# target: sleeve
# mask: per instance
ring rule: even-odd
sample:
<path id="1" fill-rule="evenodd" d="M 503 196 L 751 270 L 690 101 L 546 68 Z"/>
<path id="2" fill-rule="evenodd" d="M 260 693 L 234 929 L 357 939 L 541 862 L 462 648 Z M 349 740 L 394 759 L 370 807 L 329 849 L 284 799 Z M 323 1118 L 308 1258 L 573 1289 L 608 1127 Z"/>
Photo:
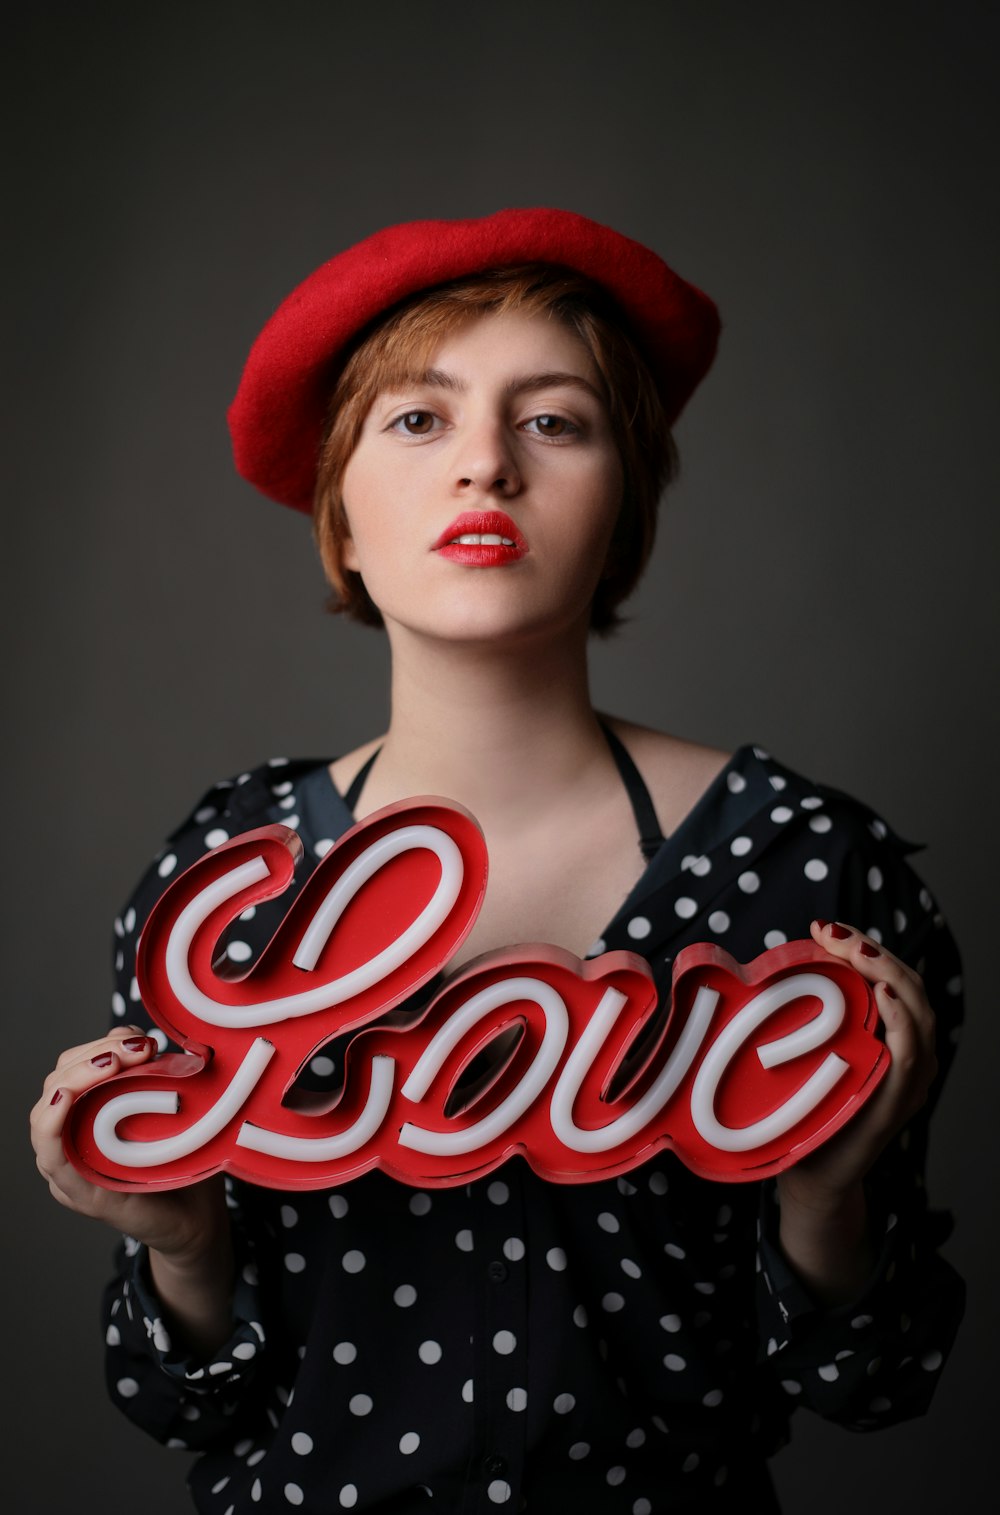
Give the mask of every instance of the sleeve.
<path id="1" fill-rule="evenodd" d="M 102 1315 L 106 1347 L 106 1377 L 111 1398 L 129 1419 L 170 1447 L 204 1450 L 223 1437 L 249 1433 L 258 1418 L 267 1368 L 267 1345 L 259 1280 L 254 1226 L 239 1184 L 225 1179 L 236 1257 L 233 1335 L 209 1360 L 189 1356 L 172 1343 L 149 1273 L 145 1247 L 126 1236 L 116 1252 L 116 1274 L 104 1291 Z M 229 784 L 223 783 L 208 792 L 185 824 L 172 834 L 114 923 L 114 990 L 111 1003 L 113 1024 L 136 1024 L 165 1050 L 168 1042 L 141 1002 L 135 975 L 136 946 L 141 928 L 166 885 L 218 839 L 224 839 L 230 825 Z"/>
<path id="2" fill-rule="evenodd" d="M 767 1371 L 791 1404 L 802 1402 L 824 1417 L 856 1430 L 876 1429 L 926 1412 L 964 1310 L 964 1283 L 937 1251 L 952 1229 L 950 1216 L 929 1210 L 924 1182 L 929 1123 L 954 1053 L 961 1020 L 962 987 L 957 947 L 933 899 L 904 859 L 909 848 L 871 816 L 858 837 L 857 830 L 842 860 L 833 917 L 859 927 L 922 974 L 936 1016 L 939 1071 L 924 1109 L 886 1148 L 865 1181 L 878 1259 L 864 1291 L 848 1305 L 826 1309 L 815 1302 L 789 1266 L 777 1243 L 778 1213 L 775 1184 L 763 1185 L 759 1228 L 758 1317 Z"/>

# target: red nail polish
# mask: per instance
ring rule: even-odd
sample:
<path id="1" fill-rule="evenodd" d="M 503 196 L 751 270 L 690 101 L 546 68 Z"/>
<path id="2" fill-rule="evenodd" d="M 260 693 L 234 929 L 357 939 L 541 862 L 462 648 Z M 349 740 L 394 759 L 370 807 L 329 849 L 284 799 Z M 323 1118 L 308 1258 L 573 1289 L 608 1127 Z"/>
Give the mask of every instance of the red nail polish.
<path id="1" fill-rule="evenodd" d="M 126 1049 L 133 1052 L 145 1050 L 149 1043 L 149 1038 L 142 1036 L 123 1039 L 122 1046 Z"/>
<path id="2" fill-rule="evenodd" d="M 55 1105 L 59 1103 L 63 1096 L 63 1089 L 57 1089 L 52 1097 L 50 1101 L 50 1105 Z"/>
<path id="3" fill-rule="evenodd" d="M 816 918 L 814 923 L 818 928 L 823 929 L 827 927 L 829 923 L 824 919 Z"/>
<path id="4" fill-rule="evenodd" d="M 894 1000 L 898 998 L 897 994 L 887 982 L 882 984 L 882 987 L 884 992 L 887 997 Z"/>
<path id="5" fill-rule="evenodd" d="M 878 948 L 867 943 L 863 943 L 860 948 L 860 954 L 869 958 L 875 958 L 881 956 L 881 952 Z"/>
<path id="6" fill-rule="evenodd" d="M 114 1054 L 110 1051 L 96 1056 L 91 1060 L 93 1065 L 99 1067 L 104 1067 L 109 1066 L 113 1062 Z"/>
<path id="7" fill-rule="evenodd" d="M 844 940 L 850 937 L 852 933 L 849 929 L 835 922 L 828 927 L 831 936 L 838 940 Z"/>

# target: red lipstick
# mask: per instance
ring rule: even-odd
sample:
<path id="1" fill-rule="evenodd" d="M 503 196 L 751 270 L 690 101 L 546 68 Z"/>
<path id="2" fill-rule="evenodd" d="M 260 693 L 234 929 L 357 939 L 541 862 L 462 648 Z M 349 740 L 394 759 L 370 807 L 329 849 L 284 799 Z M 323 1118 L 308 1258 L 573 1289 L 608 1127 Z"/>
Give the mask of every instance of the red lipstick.
<path id="1" fill-rule="evenodd" d="M 434 545 L 434 550 L 451 561 L 474 567 L 496 567 L 517 561 L 527 553 L 529 545 L 511 518 L 501 511 L 491 510 L 461 513 L 441 534 Z"/>

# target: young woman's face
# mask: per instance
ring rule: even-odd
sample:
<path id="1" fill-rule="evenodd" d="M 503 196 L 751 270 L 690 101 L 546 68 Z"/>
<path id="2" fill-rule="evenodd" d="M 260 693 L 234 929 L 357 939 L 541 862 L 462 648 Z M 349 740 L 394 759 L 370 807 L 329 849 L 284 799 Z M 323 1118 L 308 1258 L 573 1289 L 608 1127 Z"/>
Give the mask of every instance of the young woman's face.
<path id="1" fill-rule="evenodd" d="M 397 392 L 384 392 L 375 400 L 344 474 L 342 494 L 350 535 L 344 550 L 344 566 L 360 573 L 392 636 L 398 628 L 447 639 L 491 640 L 552 634 L 588 622 L 590 602 L 602 574 L 621 502 L 622 470 L 593 361 L 579 338 L 555 318 L 514 313 L 473 318 L 438 348 L 426 373 Z"/>

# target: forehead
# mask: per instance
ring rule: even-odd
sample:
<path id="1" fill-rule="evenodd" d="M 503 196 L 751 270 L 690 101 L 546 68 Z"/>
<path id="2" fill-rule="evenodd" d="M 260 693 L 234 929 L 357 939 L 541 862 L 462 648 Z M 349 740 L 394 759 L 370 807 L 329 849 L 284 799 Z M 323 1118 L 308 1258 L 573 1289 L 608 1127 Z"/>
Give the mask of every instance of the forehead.
<path id="1" fill-rule="evenodd" d="M 554 313 L 516 310 L 500 312 L 458 312 L 444 329 L 401 331 L 386 345 L 378 392 L 393 392 L 412 383 L 441 382 L 444 375 L 460 382 L 455 388 L 479 381 L 505 381 L 520 375 L 564 374 L 585 380 L 598 389 L 602 387 L 599 371 L 585 342 L 566 321 Z"/>

